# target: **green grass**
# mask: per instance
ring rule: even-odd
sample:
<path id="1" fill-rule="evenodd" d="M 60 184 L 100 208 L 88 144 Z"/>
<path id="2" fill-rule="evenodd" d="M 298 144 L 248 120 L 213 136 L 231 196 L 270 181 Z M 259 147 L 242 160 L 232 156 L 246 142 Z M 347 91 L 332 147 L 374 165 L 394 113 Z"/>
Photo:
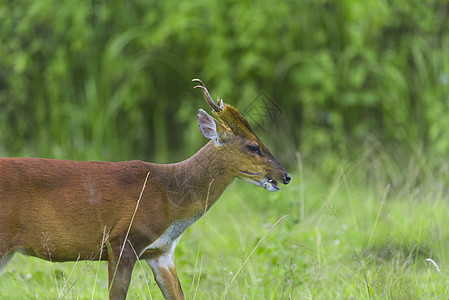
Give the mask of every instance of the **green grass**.
<path id="1" fill-rule="evenodd" d="M 323 159 L 317 168 L 303 161 L 304 168 L 295 168 L 292 184 L 282 187 L 282 192 L 270 193 L 238 180 L 232 184 L 208 214 L 185 233 L 175 253 L 178 272 L 186 297 L 192 299 L 445 299 L 449 297 L 448 272 L 449 234 L 447 218 L 449 208 L 448 195 L 448 163 L 443 163 L 436 167 L 419 151 L 398 163 L 383 151 L 372 147 L 355 159 L 349 160 Z M 54 299 L 58 297 L 69 299 L 103 299 L 107 297 L 107 271 L 105 263 L 50 263 L 16 254 L 0 279 L 0 298 Z M 153 279 L 151 271 L 145 262 L 137 262 L 129 292 L 129 299 L 162 299 L 161 294 Z M 441 273 L 429 262 L 428 257 L 435 261 Z M 270 230 L 279 219 L 277 226 Z"/>

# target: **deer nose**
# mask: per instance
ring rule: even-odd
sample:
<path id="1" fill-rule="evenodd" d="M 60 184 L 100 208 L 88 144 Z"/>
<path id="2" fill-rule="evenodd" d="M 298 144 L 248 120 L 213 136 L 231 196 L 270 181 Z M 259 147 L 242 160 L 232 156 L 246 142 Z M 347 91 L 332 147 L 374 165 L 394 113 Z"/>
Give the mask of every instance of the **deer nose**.
<path id="1" fill-rule="evenodd" d="M 284 179 L 282 180 L 284 180 L 284 184 L 288 184 L 291 180 L 291 177 L 289 173 L 285 173 L 284 175 Z"/>

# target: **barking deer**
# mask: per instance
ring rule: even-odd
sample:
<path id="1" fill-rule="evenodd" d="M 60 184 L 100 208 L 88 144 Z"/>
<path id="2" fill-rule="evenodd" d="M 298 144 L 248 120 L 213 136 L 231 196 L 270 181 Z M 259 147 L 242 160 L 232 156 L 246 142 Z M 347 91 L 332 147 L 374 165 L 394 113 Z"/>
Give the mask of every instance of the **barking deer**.
<path id="1" fill-rule="evenodd" d="M 31 158 L 0 158 L 0 274 L 15 251 L 54 262 L 85 260 L 108 260 L 109 292 L 110 299 L 125 299 L 136 259 L 147 261 L 153 271 L 155 280 L 166 299 L 184 299 L 183 292 L 175 269 L 174 251 L 183 233 L 211 207 L 235 177 L 239 178 L 270 191 L 279 191 L 278 181 L 288 185 L 291 177 L 252 130 L 249 124 L 234 107 L 226 104 L 220 99 L 216 103 L 211 97 L 206 87 L 200 79 L 194 79 L 216 118 L 199 109 L 197 119 L 200 132 L 210 141 L 193 156 L 181 162 L 172 164 L 158 164 L 139 161 L 115 162 L 89 162 Z"/>

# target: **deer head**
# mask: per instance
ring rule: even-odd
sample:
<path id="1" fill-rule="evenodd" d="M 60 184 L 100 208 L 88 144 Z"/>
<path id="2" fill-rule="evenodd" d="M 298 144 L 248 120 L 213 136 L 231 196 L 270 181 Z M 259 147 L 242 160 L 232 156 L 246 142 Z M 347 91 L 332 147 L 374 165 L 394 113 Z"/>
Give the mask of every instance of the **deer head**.
<path id="1" fill-rule="evenodd" d="M 202 109 L 199 110 L 197 115 L 199 128 L 203 135 L 214 142 L 217 151 L 221 152 L 220 158 L 228 168 L 222 171 L 231 172 L 233 176 L 239 178 L 270 191 L 279 191 L 278 181 L 287 184 L 291 181 L 291 177 L 260 139 L 256 135 L 252 130 L 249 124 L 243 116 L 239 113 L 237 109 L 224 103 L 223 100 L 218 98 L 217 103 L 213 100 L 203 82 L 198 79 L 191 80 L 200 84 L 193 88 L 201 88 L 204 98 L 211 108 L 214 115 L 217 119 L 213 118 Z"/>

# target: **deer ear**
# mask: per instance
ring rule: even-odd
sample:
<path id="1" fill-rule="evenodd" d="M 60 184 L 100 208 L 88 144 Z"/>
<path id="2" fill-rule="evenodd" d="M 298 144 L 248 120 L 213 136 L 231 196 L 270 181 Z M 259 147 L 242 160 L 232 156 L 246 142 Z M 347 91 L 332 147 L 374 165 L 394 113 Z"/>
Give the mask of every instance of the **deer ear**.
<path id="1" fill-rule="evenodd" d="M 214 141 L 217 146 L 223 145 L 222 144 L 220 140 L 220 135 L 217 130 L 217 125 L 221 127 L 221 124 L 217 124 L 215 120 L 208 114 L 203 110 L 199 108 L 197 116 L 199 128 L 201 132 L 205 137 Z"/>

